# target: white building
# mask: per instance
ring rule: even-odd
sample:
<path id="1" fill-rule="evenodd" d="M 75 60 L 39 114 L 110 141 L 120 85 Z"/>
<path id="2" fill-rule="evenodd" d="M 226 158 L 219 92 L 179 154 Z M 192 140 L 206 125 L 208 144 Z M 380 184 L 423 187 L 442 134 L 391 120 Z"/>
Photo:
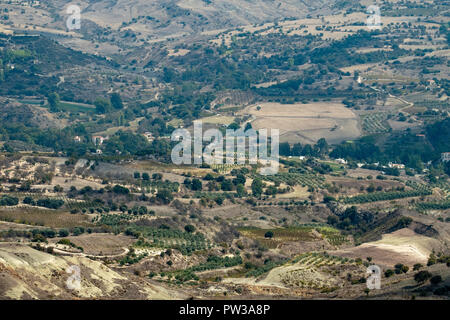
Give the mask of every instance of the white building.
<path id="1" fill-rule="evenodd" d="M 336 159 L 335 161 L 340 164 L 347 164 L 347 161 L 344 159 L 338 158 L 340 159 Z"/>
<path id="2" fill-rule="evenodd" d="M 95 145 L 101 145 L 105 142 L 104 141 L 108 139 L 106 136 L 106 138 L 101 136 L 94 136 L 93 135 L 92 140 Z"/>
<path id="3" fill-rule="evenodd" d="M 142 134 L 144 135 L 143 136 L 150 142 L 154 140 L 154 138 L 151 132 L 146 132 Z"/>
<path id="4" fill-rule="evenodd" d="M 405 167 L 405 165 L 403 164 L 397 164 L 390 162 L 388 164 L 389 169 L 390 168 L 404 169 Z"/>

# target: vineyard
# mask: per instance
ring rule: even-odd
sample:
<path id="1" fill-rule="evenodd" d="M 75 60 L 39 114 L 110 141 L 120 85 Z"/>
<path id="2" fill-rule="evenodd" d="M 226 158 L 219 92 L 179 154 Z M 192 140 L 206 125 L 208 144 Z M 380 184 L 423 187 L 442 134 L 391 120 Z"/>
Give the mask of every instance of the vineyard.
<path id="1" fill-rule="evenodd" d="M 216 100 L 222 104 L 229 105 L 234 105 L 241 106 L 246 105 L 250 103 L 254 100 L 254 95 L 251 91 L 232 90 L 225 92 L 221 92 L 217 94 L 217 98 Z"/>
<path id="2" fill-rule="evenodd" d="M 112 226 L 112 227 L 121 225 L 126 224 L 131 220 L 135 218 L 134 216 L 127 214 L 101 214 L 99 218 L 95 217 L 92 222 L 96 222 L 101 225 L 105 225 Z"/>
<path id="3" fill-rule="evenodd" d="M 364 115 L 361 116 L 362 122 L 362 126 L 363 130 L 369 134 L 381 133 L 385 133 L 390 131 L 391 129 L 387 121 L 388 115 L 388 113 L 374 113 L 370 114 Z"/>
<path id="4" fill-rule="evenodd" d="M 288 261 L 284 259 L 283 260 L 277 261 L 270 261 L 265 264 L 264 265 L 247 272 L 245 275 L 247 277 L 258 277 L 281 265 L 282 265 Z"/>
<path id="5" fill-rule="evenodd" d="M 293 241 L 315 241 L 320 239 L 311 232 L 315 230 L 321 234 L 332 245 L 338 246 L 348 241 L 346 236 L 341 234 L 339 230 L 326 226 L 319 226 L 311 224 L 313 225 L 304 225 L 285 228 L 272 229 L 270 230 L 251 227 L 244 227 L 237 229 L 242 235 L 252 239 L 256 239 L 268 248 L 276 248 L 283 243 Z M 268 231 L 272 231 L 272 236 L 269 238 L 265 236 Z"/>
<path id="6" fill-rule="evenodd" d="M 178 192 L 179 188 L 179 183 L 166 180 L 167 181 L 157 180 L 142 180 L 141 183 L 141 187 L 148 193 L 153 193 L 157 190 L 165 189 L 170 191 L 173 192 Z"/>
<path id="7" fill-rule="evenodd" d="M 440 181 L 436 183 L 433 186 L 440 188 L 445 194 L 445 197 L 448 199 L 450 199 L 450 183 L 447 181 Z"/>
<path id="8" fill-rule="evenodd" d="M 185 282 L 191 280 L 199 280 L 198 276 L 194 272 L 198 272 L 223 268 L 228 268 L 242 264 L 243 262 L 242 258 L 238 255 L 231 257 L 221 257 L 212 255 L 208 257 L 206 262 L 191 267 L 186 269 L 174 271 L 168 274 L 169 278 L 174 276 L 178 283 Z"/>
<path id="9" fill-rule="evenodd" d="M 126 234 L 138 237 L 143 236 L 145 240 L 141 239 L 136 242 L 136 246 L 141 247 L 154 247 L 168 249 L 176 249 L 185 255 L 189 255 L 196 251 L 200 250 L 211 249 L 212 245 L 202 234 L 198 233 L 194 234 L 173 229 L 166 229 L 149 227 L 139 226 L 132 226 L 126 230 Z"/>
<path id="10" fill-rule="evenodd" d="M 381 192 L 376 192 L 349 197 L 343 199 L 344 204 L 356 204 L 383 201 L 393 200 L 406 198 L 413 197 L 423 196 L 427 196 L 432 194 L 432 190 L 425 185 L 413 182 L 407 182 L 406 184 L 414 190 L 401 191 Z"/>
<path id="11" fill-rule="evenodd" d="M 275 175 L 264 176 L 254 175 L 256 177 L 269 181 L 276 183 L 283 183 L 292 186 L 296 185 L 300 185 L 304 187 L 321 188 L 321 189 L 325 187 L 325 177 L 311 174 L 291 173 L 283 172 Z"/>
<path id="12" fill-rule="evenodd" d="M 301 255 L 293 259 L 291 263 L 293 264 L 297 264 L 311 267 L 315 267 L 319 268 L 325 266 L 331 266 L 335 265 L 335 266 L 348 263 L 352 264 L 356 262 L 347 258 L 340 257 L 334 256 L 324 253 L 313 252 L 309 252 Z"/>
<path id="13" fill-rule="evenodd" d="M 285 266 L 286 270 L 280 274 L 281 282 L 286 285 L 296 287 L 320 290 L 323 292 L 329 292 L 334 290 L 340 286 L 338 279 L 329 277 L 330 273 L 336 275 L 340 272 L 334 267 L 344 265 L 348 266 L 357 265 L 357 261 L 346 258 L 329 255 L 328 253 L 310 252 L 298 256 Z"/>
<path id="14" fill-rule="evenodd" d="M 230 171 L 234 169 L 238 169 L 244 167 L 244 165 L 236 164 L 211 164 L 210 167 L 216 172 L 221 174 L 225 174 L 230 172 Z"/>
<path id="15" fill-rule="evenodd" d="M 335 246 L 339 246 L 349 241 L 347 236 L 346 235 L 342 235 L 340 231 L 334 228 L 328 227 L 319 227 L 321 228 L 317 228 L 317 229 L 326 239 L 330 244 Z"/>
<path id="16" fill-rule="evenodd" d="M 450 201 L 446 201 L 442 202 L 424 202 L 416 204 L 416 209 L 419 211 L 424 212 L 430 210 L 445 210 L 450 209 Z"/>

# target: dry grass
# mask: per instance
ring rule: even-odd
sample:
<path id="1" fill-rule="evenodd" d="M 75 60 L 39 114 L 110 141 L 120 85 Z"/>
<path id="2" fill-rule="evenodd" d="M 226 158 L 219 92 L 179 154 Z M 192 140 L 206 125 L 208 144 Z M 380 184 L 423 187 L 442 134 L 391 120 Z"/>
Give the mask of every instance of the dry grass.
<path id="1" fill-rule="evenodd" d="M 268 248 L 276 248 L 280 245 L 286 242 L 295 241 L 314 241 L 318 239 L 312 231 L 312 228 L 308 227 L 291 227 L 293 228 L 274 229 L 270 230 L 274 233 L 273 238 L 265 238 L 265 234 L 269 231 L 268 229 L 250 228 L 242 228 L 238 229 L 241 234 L 246 237 L 260 241 L 262 245 Z"/>
<path id="2" fill-rule="evenodd" d="M 213 116 L 200 119 L 203 123 L 215 124 L 226 125 L 233 123 L 234 119 L 234 117 L 225 116 L 219 115 L 215 115 L 217 116 Z"/>
<path id="3" fill-rule="evenodd" d="M 351 258 L 359 257 L 363 259 L 370 256 L 376 264 L 387 266 L 391 267 L 397 263 L 402 263 L 411 266 L 416 263 L 420 263 L 425 264 L 432 250 L 439 247 L 439 241 L 435 239 L 416 234 L 415 232 L 409 229 L 401 229 L 392 233 L 383 235 L 382 239 L 378 241 L 366 243 L 356 247 L 347 249 L 339 250 L 330 254 Z"/>
<path id="4" fill-rule="evenodd" d="M 344 140 L 352 140 L 359 137 L 361 133 L 358 124 L 357 116 L 349 109 L 342 104 L 337 102 L 316 102 L 318 103 L 299 104 L 262 103 L 247 107 L 241 113 L 251 115 L 256 119 L 252 121 L 252 127 L 258 130 L 263 129 L 278 129 L 280 132 L 280 141 L 310 143 L 314 143 L 319 139 L 323 137 L 332 143 L 338 143 Z"/>
<path id="5" fill-rule="evenodd" d="M 124 248 L 128 247 L 134 242 L 133 238 L 122 235 L 107 234 L 101 233 L 93 233 L 91 234 L 85 234 L 77 236 L 73 236 L 67 237 L 70 241 L 78 246 L 82 247 L 84 250 L 83 252 L 90 255 L 114 255 L 119 254 L 124 252 Z M 59 240 L 55 239 L 52 241 L 56 242 Z"/>
<path id="6" fill-rule="evenodd" d="M 89 215 L 75 214 L 70 214 L 70 213 L 58 210 L 41 209 L 35 208 L 25 208 L 13 207 L 11 208 L 0 208 L 0 220 L 24 224 L 42 226 L 54 228 L 69 228 L 79 226 L 92 226 Z"/>

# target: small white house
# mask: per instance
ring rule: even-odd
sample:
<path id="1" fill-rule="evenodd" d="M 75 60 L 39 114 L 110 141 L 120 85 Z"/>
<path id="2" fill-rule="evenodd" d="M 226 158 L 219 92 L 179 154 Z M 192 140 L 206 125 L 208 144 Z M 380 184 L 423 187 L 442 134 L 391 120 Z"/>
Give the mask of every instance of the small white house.
<path id="1" fill-rule="evenodd" d="M 150 142 L 154 140 L 154 138 L 151 132 L 146 132 L 144 133 L 143 134 L 143 135 L 147 140 L 148 141 Z"/>
<path id="2" fill-rule="evenodd" d="M 398 164 L 390 162 L 388 164 L 389 169 L 390 168 L 404 169 L 405 167 L 405 165 L 403 164 Z"/>
<path id="3" fill-rule="evenodd" d="M 81 137 L 77 136 L 74 137 L 74 142 L 79 143 L 81 142 Z"/>
<path id="4" fill-rule="evenodd" d="M 105 142 L 104 141 L 108 139 L 107 137 L 98 136 L 94 136 L 93 135 L 92 140 L 95 145 L 101 145 Z"/>
<path id="5" fill-rule="evenodd" d="M 339 158 L 335 160 L 337 161 L 336 162 L 340 164 L 347 164 L 347 161 L 344 159 Z"/>

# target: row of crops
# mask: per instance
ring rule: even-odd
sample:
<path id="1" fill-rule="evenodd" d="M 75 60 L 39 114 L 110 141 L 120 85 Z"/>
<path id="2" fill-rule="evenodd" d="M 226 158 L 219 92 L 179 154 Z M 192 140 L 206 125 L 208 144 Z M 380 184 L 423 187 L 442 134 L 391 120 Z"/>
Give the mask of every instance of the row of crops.
<path id="1" fill-rule="evenodd" d="M 292 264 L 300 264 L 313 267 L 318 267 L 338 265 L 349 263 L 355 263 L 355 260 L 350 259 L 342 257 L 334 256 L 330 255 L 326 253 L 316 252 L 308 252 L 296 257 L 292 260 Z"/>
<path id="2" fill-rule="evenodd" d="M 319 227 L 321 228 L 317 228 L 317 229 L 326 239 L 329 243 L 335 246 L 338 246 L 343 244 L 349 241 L 346 235 L 342 235 L 340 231 L 334 228 L 328 227 Z"/>
<path id="3" fill-rule="evenodd" d="M 411 197 L 426 196 L 431 195 L 432 191 L 428 189 L 424 189 L 422 190 L 396 191 L 390 192 L 377 192 L 366 194 L 359 195 L 351 197 L 344 198 L 343 201 L 346 204 L 357 204 L 373 202 L 393 200 L 407 198 Z"/>
<path id="4" fill-rule="evenodd" d="M 417 210 L 421 211 L 436 210 L 445 210 L 450 209 L 450 201 L 446 201 L 442 202 L 424 202 L 416 204 L 416 206 Z"/>
<path id="5" fill-rule="evenodd" d="M 432 185 L 439 188 L 444 192 L 447 199 L 450 199 L 450 183 L 446 181 L 440 181 Z"/>
<path id="6" fill-rule="evenodd" d="M 243 165 L 235 164 L 211 164 L 210 167 L 217 172 L 222 174 L 230 172 L 231 170 L 236 169 L 243 167 Z"/>
<path id="7" fill-rule="evenodd" d="M 96 222 L 101 225 L 116 226 L 123 224 L 125 224 L 129 221 L 135 219 L 135 217 L 131 215 L 125 214 L 101 214 L 100 217 L 95 217 L 92 222 Z"/>
<path id="8" fill-rule="evenodd" d="M 148 193 L 154 193 L 156 189 L 157 190 L 165 189 L 170 191 L 173 192 L 178 192 L 179 188 L 179 183 L 177 182 L 173 182 L 166 180 L 167 181 L 157 180 L 143 180 L 141 181 L 142 185 L 142 188 Z"/>
<path id="9" fill-rule="evenodd" d="M 362 122 L 362 126 L 364 131 L 370 134 L 381 133 L 385 133 L 390 131 L 391 129 L 387 121 L 388 115 L 388 113 L 384 113 L 383 112 L 379 113 L 374 113 L 363 115 L 361 116 Z"/>
<path id="10" fill-rule="evenodd" d="M 169 273 L 168 276 L 173 276 L 177 281 L 181 282 L 185 282 L 191 280 L 199 280 L 199 279 L 195 272 L 200 272 L 209 270 L 213 270 L 221 268 L 228 268 L 236 266 L 242 264 L 243 262 L 242 258 L 238 255 L 230 257 L 209 256 L 206 262 L 196 265 L 186 269 L 178 270 Z"/>
<path id="11" fill-rule="evenodd" d="M 353 204 L 366 203 L 380 201 L 384 201 L 400 199 L 411 197 L 426 196 L 431 195 L 432 191 L 427 185 L 411 181 L 407 181 L 405 184 L 414 190 L 399 191 L 381 192 L 375 192 L 367 194 L 363 194 L 351 197 L 347 197 L 342 200 L 346 204 Z"/>
<path id="12" fill-rule="evenodd" d="M 210 249 L 212 248 L 212 243 L 206 239 L 201 233 L 195 233 L 195 234 L 174 229 L 169 229 L 140 226 L 132 226 L 126 230 L 126 234 L 131 234 L 135 236 L 143 236 L 146 240 L 141 240 L 136 243 L 137 246 L 148 247 L 155 247 L 169 249 L 176 249 L 185 255 L 189 255 L 196 251 Z"/>
<path id="13" fill-rule="evenodd" d="M 259 178 L 276 183 L 283 183 L 292 186 L 296 185 L 300 185 L 304 187 L 323 188 L 325 187 L 325 179 L 323 176 L 310 174 L 305 174 L 289 172 L 282 172 L 275 175 L 263 176 L 258 176 Z"/>

